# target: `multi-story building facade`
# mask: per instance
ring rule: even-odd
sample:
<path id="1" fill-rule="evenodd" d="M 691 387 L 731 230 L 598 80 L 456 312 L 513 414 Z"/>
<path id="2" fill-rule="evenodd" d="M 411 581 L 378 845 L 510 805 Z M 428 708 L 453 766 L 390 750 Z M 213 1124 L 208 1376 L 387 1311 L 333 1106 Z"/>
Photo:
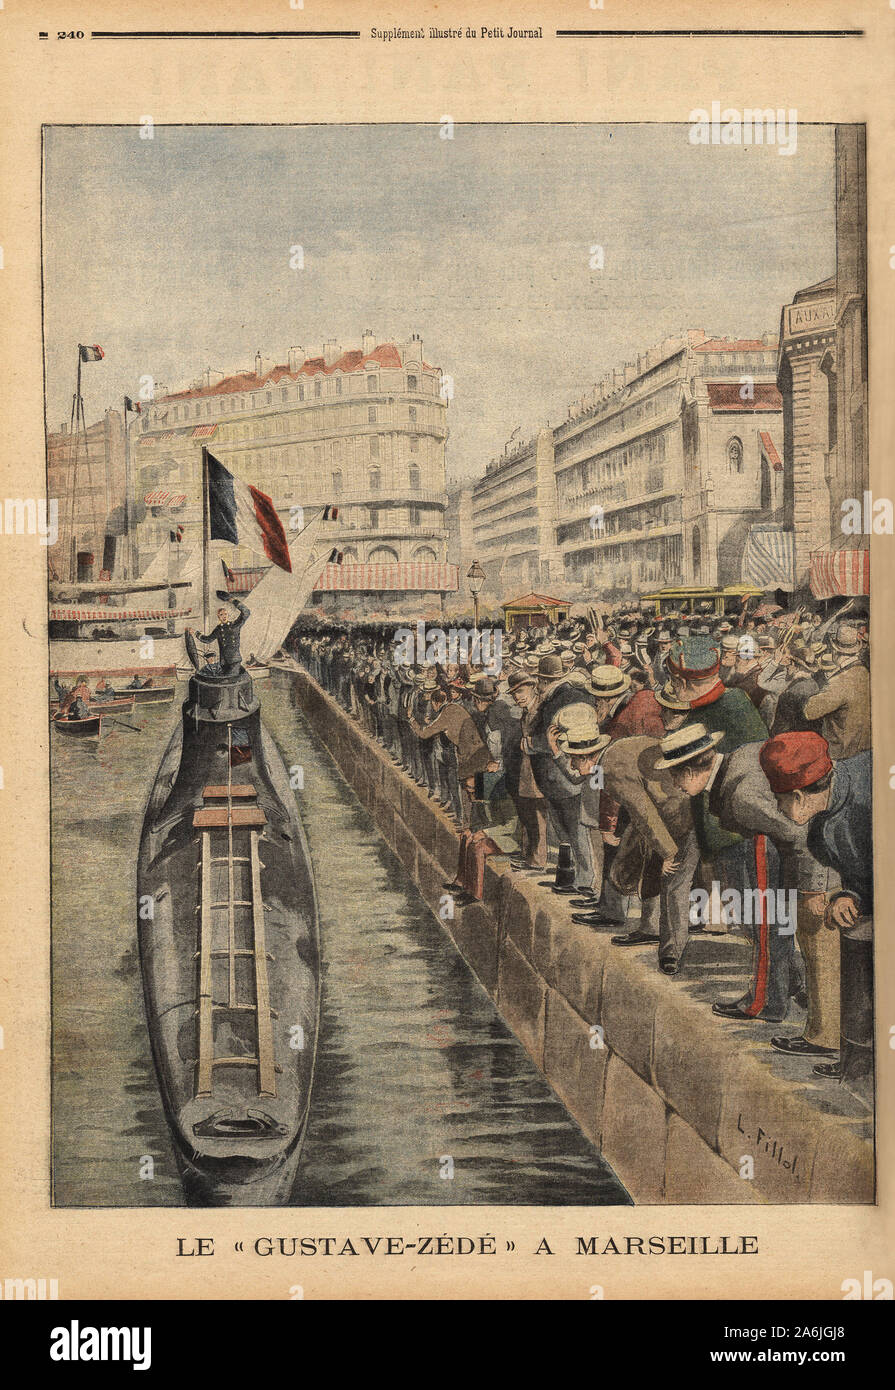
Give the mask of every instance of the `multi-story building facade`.
<path id="1" fill-rule="evenodd" d="M 656 585 L 722 586 L 740 581 L 746 535 L 756 521 L 772 522 L 781 515 L 780 398 L 776 386 L 776 340 L 769 335 L 757 341 L 710 338 L 701 330 L 692 330 L 662 343 L 608 374 L 553 433 L 556 499 L 555 538 L 570 591 L 635 594 Z"/>
<path id="2" fill-rule="evenodd" d="M 125 523 L 126 476 L 124 427 L 121 412 L 108 408 L 102 419 L 87 428 L 86 433 L 72 435 L 67 426 L 47 436 L 47 468 L 48 498 L 57 500 L 59 535 L 57 543 L 49 548 L 48 557 L 51 575 L 59 580 L 96 581 L 103 569 L 111 574 L 122 567 Z"/>
<path id="3" fill-rule="evenodd" d="M 542 428 L 530 439 L 488 463 L 484 476 L 473 485 L 472 494 L 470 549 L 484 569 L 487 577 L 483 592 L 499 596 L 525 588 L 548 586 L 562 575 L 555 544 L 556 490 L 554 475 L 554 439 L 550 428 Z"/>
<path id="4" fill-rule="evenodd" d="M 447 438 L 447 392 L 443 390 L 441 371 L 424 360 L 422 340 L 415 334 L 408 342 L 380 344 L 366 331 L 361 348 L 343 351 L 339 344 L 327 341 L 320 354 L 307 355 L 302 347 L 290 348 L 287 363 L 266 368 L 258 356 L 254 370 L 216 377 L 210 371 L 186 390 L 157 394 L 135 427 L 132 455 L 137 506 L 139 566 L 142 571 L 166 540 L 173 507 L 184 532 L 184 548 L 201 542 L 201 449 L 204 444 L 241 478 L 271 496 L 288 533 L 303 509 L 331 503 L 339 505 L 339 520 L 320 537 L 321 558 L 335 544 L 342 550 L 344 565 L 432 564 L 446 561 L 445 442 Z M 259 562 L 251 551 L 237 551 L 232 563 L 249 566 Z"/>
<path id="5" fill-rule="evenodd" d="M 866 280 L 866 204 L 865 131 L 861 126 L 839 126 L 836 130 L 836 271 L 833 276 L 798 292 L 782 312 L 778 380 L 784 404 L 785 521 L 793 536 L 795 588 L 811 588 L 817 597 L 868 592 L 869 580 L 868 536 L 843 533 L 843 503 L 853 498 L 861 502 L 868 483 Z"/>

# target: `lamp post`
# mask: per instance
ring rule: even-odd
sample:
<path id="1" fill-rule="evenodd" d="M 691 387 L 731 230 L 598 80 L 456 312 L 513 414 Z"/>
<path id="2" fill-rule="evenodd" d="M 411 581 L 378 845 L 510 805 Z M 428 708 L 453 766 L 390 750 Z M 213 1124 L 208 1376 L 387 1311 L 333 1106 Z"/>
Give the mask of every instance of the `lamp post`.
<path id="1" fill-rule="evenodd" d="M 469 583 L 469 588 L 473 597 L 474 607 L 474 629 L 478 632 L 479 624 L 479 594 L 486 578 L 486 574 L 477 560 L 474 560 L 466 576 Z"/>

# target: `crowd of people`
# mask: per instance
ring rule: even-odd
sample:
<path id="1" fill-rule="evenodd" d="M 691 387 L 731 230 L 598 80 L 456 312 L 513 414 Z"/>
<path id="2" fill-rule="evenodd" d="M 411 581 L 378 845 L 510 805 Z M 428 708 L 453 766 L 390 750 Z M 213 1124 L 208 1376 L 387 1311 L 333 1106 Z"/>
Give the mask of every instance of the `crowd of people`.
<path id="1" fill-rule="evenodd" d="M 517 873 L 536 875 L 567 900 L 576 921 L 610 934 L 616 948 L 654 942 L 661 971 L 672 978 L 686 970 L 688 945 L 697 935 L 742 932 L 752 940 L 751 962 L 739 996 L 714 1002 L 712 1011 L 722 1019 L 784 1022 L 794 1001 L 805 1013 L 802 1027 L 769 1040 L 775 1050 L 804 1060 L 818 1078 L 843 1081 L 868 1102 L 872 1093 L 872 876 L 869 617 L 861 600 L 829 615 L 768 605 L 731 614 L 667 612 L 657 619 L 634 607 L 506 633 L 491 660 L 408 661 L 391 624 L 318 624 L 295 629 L 288 645 L 294 657 L 454 819 L 461 831 L 460 861 L 451 888 L 460 907 L 482 897 L 485 859 L 500 853 Z"/>

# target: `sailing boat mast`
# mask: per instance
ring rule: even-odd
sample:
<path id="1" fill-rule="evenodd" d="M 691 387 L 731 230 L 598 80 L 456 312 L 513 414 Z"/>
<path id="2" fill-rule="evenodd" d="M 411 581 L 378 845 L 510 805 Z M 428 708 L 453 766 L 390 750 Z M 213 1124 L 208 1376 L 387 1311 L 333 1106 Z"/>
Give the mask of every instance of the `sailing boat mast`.
<path id="1" fill-rule="evenodd" d="M 203 631 L 209 632 L 210 600 L 210 533 L 211 529 L 210 514 L 208 448 L 202 445 L 202 490 L 203 514 L 202 559 L 203 589 Z"/>

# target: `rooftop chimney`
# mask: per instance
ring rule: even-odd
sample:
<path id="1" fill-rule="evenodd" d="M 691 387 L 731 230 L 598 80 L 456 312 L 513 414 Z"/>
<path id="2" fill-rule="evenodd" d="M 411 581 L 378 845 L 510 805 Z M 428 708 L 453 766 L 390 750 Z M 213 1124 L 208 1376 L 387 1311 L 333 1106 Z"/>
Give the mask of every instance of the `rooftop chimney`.
<path id="1" fill-rule="evenodd" d="M 295 373 L 299 371 L 305 359 L 304 348 L 300 345 L 289 348 L 288 357 L 288 365 L 290 373 Z"/>
<path id="2" fill-rule="evenodd" d="M 260 350 L 256 352 L 255 361 L 255 366 L 254 368 L 256 376 L 260 377 L 262 374 L 262 358 L 261 358 Z"/>
<path id="3" fill-rule="evenodd" d="M 362 350 L 365 356 L 369 355 L 375 349 L 376 345 L 375 337 L 371 329 L 365 329 L 362 336 Z"/>
<path id="4" fill-rule="evenodd" d="M 325 365 L 330 367 L 341 355 L 341 347 L 339 343 L 333 340 L 325 342 L 323 348 L 323 354 Z"/>
<path id="5" fill-rule="evenodd" d="M 421 337 L 418 333 L 412 334 L 410 342 L 406 346 L 406 358 L 412 361 L 418 361 L 422 364 L 423 356 L 423 345 Z"/>

